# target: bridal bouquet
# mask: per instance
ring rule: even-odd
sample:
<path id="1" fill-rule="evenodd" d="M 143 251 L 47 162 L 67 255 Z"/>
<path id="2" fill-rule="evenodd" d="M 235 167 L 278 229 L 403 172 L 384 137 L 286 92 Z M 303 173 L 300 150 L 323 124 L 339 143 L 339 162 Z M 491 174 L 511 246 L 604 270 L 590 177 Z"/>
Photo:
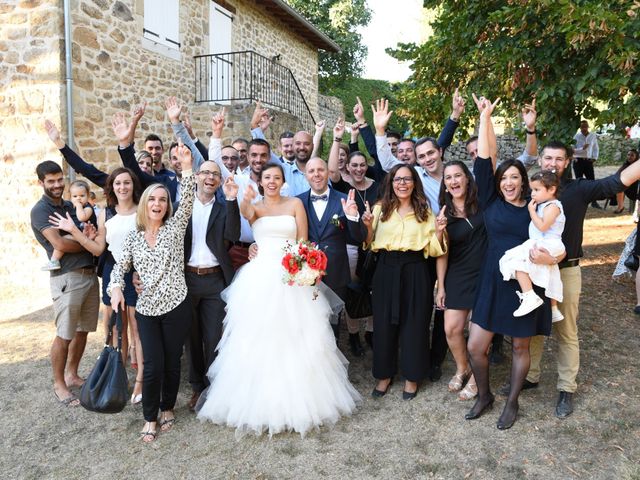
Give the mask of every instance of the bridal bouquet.
<path id="1" fill-rule="evenodd" d="M 283 249 L 285 255 L 282 260 L 282 264 L 285 270 L 285 274 L 282 281 L 290 286 L 296 284 L 302 286 L 315 286 L 322 278 L 325 273 L 327 262 L 327 258 L 325 254 L 315 243 L 307 241 L 300 241 L 295 244 L 288 243 Z"/>

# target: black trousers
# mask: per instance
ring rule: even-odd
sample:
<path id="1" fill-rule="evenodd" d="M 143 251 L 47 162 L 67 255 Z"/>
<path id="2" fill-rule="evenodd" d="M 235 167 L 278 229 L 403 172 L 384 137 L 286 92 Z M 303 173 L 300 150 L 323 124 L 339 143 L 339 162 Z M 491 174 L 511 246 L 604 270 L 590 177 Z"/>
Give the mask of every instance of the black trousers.
<path id="1" fill-rule="evenodd" d="M 594 164 L 593 160 L 584 158 L 575 158 L 573 164 L 573 168 L 576 180 L 583 177 L 590 180 L 595 180 L 594 168 L 593 164 Z"/>
<path id="2" fill-rule="evenodd" d="M 433 305 L 433 296 L 424 294 L 428 291 L 433 292 L 433 283 L 430 278 L 428 266 L 422 252 L 406 252 L 380 251 L 372 285 L 372 299 L 374 326 L 373 345 L 373 376 L 377 379 L 392 378 L 398 371 L 398 342 L 400 367 L 404 376 L 408 381 L 419 382 L 427 376 L 430 367 L 429 342 L 429 322 Z"/>
<path id="3" fill-rule="evenodd" d="M 157 422 L 158 410 L 165 411 L 174 409 L 180 382 L 180 364 L 182 352 L 191 321 L 191 304 L 187 298 L 171 311 L 159 316 L 147 316 L 136 312 L 139 333 L 144 354 L 144 364 L 142 401 L 144 418 L 149 422 Z"/>
<path id="4" fill-rule="evenodd" d="M 446 356 L 448 349 L 448 345 L 444 325 L 444 310 L 435 309 L 433 316 L 433 325 L 431 329 L 431 342 L 430 359 L 431 367 L 441 366 Z M 428 289 L 428 292 L 433 292 L 437 278 L 436 269 L 436 257 L 428 257 L 427 262 L 431 283 Z M 429 319 L 431 316 L 429 313 Z"/>
<path id="5" fill-rule="evenodd" d="M 187 355 L 189 363 L 189 381 L 194 392 L 201 393 L 209 384 L 207 373 L 217 354 L 216 348 L 222 335 L 225 304 L 219 295 L 226 286 L 222 270 L 208 275 L 198 275 L 192 272 L 184 272 L 192 308 L 192 314 L 188 340 L 186 346 Z"/>

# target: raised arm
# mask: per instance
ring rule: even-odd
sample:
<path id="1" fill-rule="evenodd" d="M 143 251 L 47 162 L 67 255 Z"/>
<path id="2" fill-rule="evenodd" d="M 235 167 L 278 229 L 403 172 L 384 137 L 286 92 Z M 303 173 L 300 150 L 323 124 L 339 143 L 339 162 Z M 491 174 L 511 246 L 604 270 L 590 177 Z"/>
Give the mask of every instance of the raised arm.
<path id="1" fill-rule="evenodd" d="M 251 225 L 256 219 L 256 215 L 255 208 L 252 201 L 256 198 L 257 194 L 252 185 L 249 183 L 244 191 L 243 198 L 239 206 L 241 215 L 246 218 Z"/>
<path id="2" fill-rule="evenodd" d="M 222 177 L 226 180 L 232 173 L 227 169 L 222 160 L 222 134 L 225 124 L 225 119 L 226 109 L 224 106 L 220 111 L 212 116 L 211 124 L 212 132 L 209 149 L 209 159 L 217 164 L 221 170 Z"/>
<path id="3" fill-rule="evenodd" d="M 45 120 L 44 127 L 50 139 L 57 147 L 69 165 L 77 172 L 81 174 L 93 183 L 102 188 L 103 188 L 109 175 L 98 169 L 92 165 L 86 162 L 74 151 L 62 141 L 60 133 L 57 127 L 50 120 Z"/>
<path id="4" fill-rule="evenodd" d="M 192 154 L 191 150 L 183 144 L 179 143 L 176 153 L 181 163 L 182 169 L 182 188 L 180 202 L 179 206 L 173 217 L 167 221 L 177 225 L 179 230 L 180 239 L 184 238 L 184 233 L 187 227 L 189 219 L 191 218 L 195 193 L 195 177 L 192 169 L 193 165 Z"/>
<path id="5" fill-rule="evenodd" d="M 205 161 L 208 161 L 208 150 L 206 146 L 200 141 L 193 131 L 189 113 L 190 112 L 186 111 L 184 113 L 182 122 L 188 133 L 191 139 L 194 143 L 200 154 Z"/>
<path id="6" fill-rule="evenodd" d="M 329 155 L 328 167 L 329 171 L 329 179 L 334 183 L 341 181 L 341 175 L 338 167 L 338 163 L 340 146 L 345 127 L 344 119 L 339 117 L 333 129 L 333 140 Z"/>
<path id="7" fill-rule="evenodd" d="M 372 104 L 373 119 L 376 135 L 376 143 L 377 157 L 379 160 L 383 169 L 387 172 L 396 165 L 403 164 L 392 154 L 388 144 L 386 134 L 386 128 L 393 112 L 388 110 L 388 100 L 384 99 L 380 99 L 376 101 L 375 108 Z"/>
<path id="8" fill-rule="evenodd" d="M 538 152 L 536 123 L 537 117 L 535 97 L 530 104 L 525 104 L 522 110 L 522 117 L 525 125 L 526 143 L 524 152 L 518 158 L 523 164 L 527 170 L 534 166 L 537 162 L 538 156 Z"/>
<path id="9" fill-rule="evenodd" d="M 171 126 L 175 136 L 191 151 L 193 160 L 193 169 L 197 171 L 201 163 L 203 163 L 204 159 L 192 139 L 186 127 L 180 120 L 182 109 L 182 104 L 181 106 L 175 97 L 168 97 L 165 101 L 166 110 L 171 123 Z"/>
<path id="10" fill-rule="evenodd" d="M 326 124 L 326 120 L 322 120 L 317 122 L 315 126 L 315 132 L 313 138 L 313 148 L 312 153 L 310 158 L 320 157 L 321 146 L 322 144 L 322 139 L 324 132 Z"/>
<path id="11" fill-rule="evenodd" d="M 233 176 L 229 176 L 225 181 L 223 185 L 223 190 L 226 203 L 226 208 L 227 212 L 226 216 L 224 234 L 224 239 L 231 242 L 235 242 L 239 240 L 241 232 L 239 207 L 237 199 L 239 188 L 235 182 Z"/>
<path id="12" fill-rule="evenodd" d="M 495 107 L 500 100 L 500 97 L 493 103 L 482 96 L 479 100 L 473 93 L 473 97 L 480 111 L 480 123 L 478 137 L 478 157 L 487 158 L 491 158 L 493 170 L 495 171 L 496 165 L 496 160 L 491 154 L 493 147 L 496 143 L 496 138 L 491 116 Z"/>
<path id="13" fill-rule="evenodd" d="M 438 144 L 442 149 L 443 151 L 451 145 L 456 130 L 459 124 L 459 120 L 465 109 L 465 100 L 459 93 L 458 87 L 456 88 L 452 100 L 452 112 L 450 116 L 447 120 L 444 127 L 437 140 Z"/>

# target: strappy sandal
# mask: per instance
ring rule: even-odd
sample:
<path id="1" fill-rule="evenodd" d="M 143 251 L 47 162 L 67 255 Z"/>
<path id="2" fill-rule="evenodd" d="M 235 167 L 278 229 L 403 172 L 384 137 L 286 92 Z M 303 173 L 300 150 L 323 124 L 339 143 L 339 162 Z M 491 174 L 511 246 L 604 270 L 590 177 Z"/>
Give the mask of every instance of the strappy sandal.
<path id="1" fill-rule="evenodd" d="M 470 400 L 476 397 L 478 393 L 477 385 L 476 385 L 475 381 L 469 381 L 463 390 L 460 391 L 458 396 L 459 400 L 464 400 L 462 401 Z"/>
<path id="2" fill-rule="evenodd" d="M 166 418 L 165 413 L 167 412 L 162 412 L 161 415 L 159 425 L 160 425 L 160 429 L 162 432 L 166 432 L 170 431 L 173 427 L 176 421 L 176 420 L 175 416 L 171 418 Z"/>
<path id="3" fill-rule="evenodd" d="M 449 392 L 457 392 L 461 390 L 466 380 L 470 377 L 471 373 L 471 369 L 469 369 L 464 372 L 460 373 L 456 373 L 449 382 L 448 387 Z"/>
<path id="4" fill-rule="evenodd" d="M 148 430 L 146 431 L 142 431 L 139 433 L 141 441 L 143 441 L 143 443 L 151 443 L 156 440 L 157 436 L 157 432 L 152 430 Z M 145 441 L 145 437 L 152 437 L 152 439 L 147 441 Z"/>

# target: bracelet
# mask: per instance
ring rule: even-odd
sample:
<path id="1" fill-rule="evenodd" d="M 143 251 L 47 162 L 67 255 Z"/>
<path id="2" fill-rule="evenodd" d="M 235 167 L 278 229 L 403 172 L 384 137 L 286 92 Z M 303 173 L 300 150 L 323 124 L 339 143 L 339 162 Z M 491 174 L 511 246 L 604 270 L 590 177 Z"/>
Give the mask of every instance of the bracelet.
<path id="1" fill-rule="evenodd" d="M 342 137 L 334 137 L 334 142 L 338 142 L 338 143 L 342 142 Z"/>
<path id="2" fill-rule="evenodd" d="M 532 130 L 534 131 L 525 130 L 527 135 L 533 135 L 537 134 L 537 129 Z"/>

